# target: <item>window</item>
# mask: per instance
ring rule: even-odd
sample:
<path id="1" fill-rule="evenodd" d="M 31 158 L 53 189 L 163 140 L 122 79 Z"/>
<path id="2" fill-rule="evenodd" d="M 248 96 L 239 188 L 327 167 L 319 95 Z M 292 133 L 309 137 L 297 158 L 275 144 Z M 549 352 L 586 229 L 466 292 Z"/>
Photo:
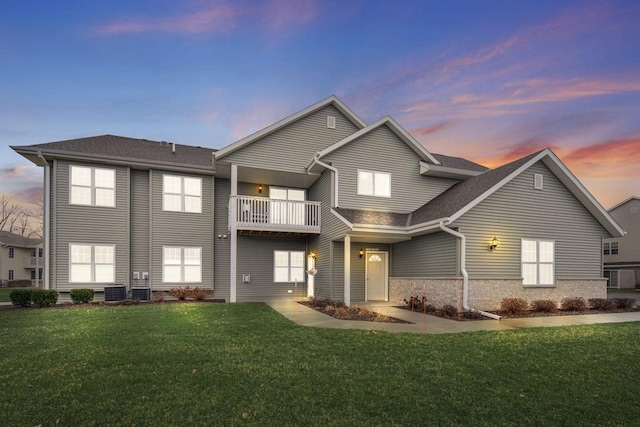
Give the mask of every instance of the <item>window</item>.
<path id="1" fill-rule="evenodd" d="M 89 167 L 70 166 L 70 204 L 110 207 L 115 207 L 115 170 Z"/>
<path id="2" fill-rule="evenodd" d="M 8 272 L 8 280 L 14 280 L 14 270 L 10 269 Z"/>
<path id="3" fill-rule="evenodd" d="M 603 255 L 610 255 L 610 243 L 608 242 L 604 242 L 603 245 Z"/>
<path id="4" fill-rule="evenodd" d="M 36 280 L 36 272 L 35 270 L 31 270 L 31 280 Z"/>
<path id="5" fill-rule="evenodd" d="M 302 283 L 304 282 L 304 251 L 274 251 L 274 282 L 279 283 L 292 282 L 296 281 Z"/>
<path id="6" fill-rule="evenodd" d="M 165 283 L 202 283 L 201 272 L 201 255 L 202 249 L 199 247 L 163 247 L 163 277 L 162 281 Z"/>
<path id="7" fill-rule="evenodd" d="M 115 278 L 115 246 L 111 245 L 77 244 L 70 244 L 70 260 L 69 283 L 113 283 Z"/>
<path id="8" fill-rule="evenodd" d="M 618 242 L 611 242 L 610 246 L 611 250 L 611 255 L 615 255 L 619 254 L 618 246 Z"/>
<path id="9" fill-rule="evenodd" d="M 382 197 L 391 197 L 390 183 L 391 177 L 389 173 L 358 170 L 357 195 L 364 195 Z"/>
<path id="10" fill-rule="evenodd" d="M 202 182 L 201 178 L 195 178 L 167 175 L 163 175 L 163 210 L 168 211 L 197 213 L 201 213 L 202 187 Z"/>
<path id="11" fill-rule="evenodd" d="M 554 285 L 554 241 L 544 240 L 527 240 L 523 239 L 521 249 L 522 275 L 524 285 Z"/>
<path id="12" fill-rule="evenodd" d="M 11 247 L 10 246 L 9 251 L 8 257 L 10 258 L 14 258 L 15 256 L 15 248 Z"/>
<path id="13" fill-rule="evenodd" d="M 612 288 L 618 288 L 618 270 L 604 270 L 603 272 L 603 276 L 608 279 L 607 283 L 607 287 Z"/>

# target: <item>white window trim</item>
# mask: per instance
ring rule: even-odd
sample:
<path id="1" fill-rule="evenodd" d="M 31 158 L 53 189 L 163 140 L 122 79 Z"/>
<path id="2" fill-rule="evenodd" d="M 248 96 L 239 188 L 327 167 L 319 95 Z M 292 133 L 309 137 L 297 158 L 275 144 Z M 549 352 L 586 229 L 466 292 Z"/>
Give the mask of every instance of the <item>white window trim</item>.
<path id="1" fill-rule="evenodd" d="M 303 271 L 302 280 L 297 283 L 301 284 L 305 283 L 305 276 L 304 271 L 305 267 L 304 260 L 306 259 L 306 255 L 304 251 L 288 250 L 273 250 L 273 283 L 294 283 L 295 281 L 290 279 L 292 275 L 291 254 L 294 253 L 298 253 L 302 254 L 303 263 L 302 266 Z M 283 267 L 281 266 L 276 266 L 275 260 L 277 252 L 286 252 L 288 255 L 288 262 L 287 266 L 288 272 L 287 274 L 288 276 L 286 281 L 276 281 L 276 267 Z"/>
<path id="2" fill-rule="evenodd" d="M 363 169 L 357 169 L 356 185 L 357 187 L 357 195 L 387 198 L 391 198 L 392 178 L 392 174 L 388 172 L 376 171 L 369 170 Z M 389 195 L 376 195 L 376 189 L 375 185 L 376 177 L 377 173 L 379 175 L 387 175 L 389 179 Z M 365 193 L 361 190 L 360 185 L 360 173 L 369 173 L 373 174 L 373 190 L 372 194 Z"/>
<path id="3" fill-rule="evenodd" d="M 162 211 L 173 212 L 193 213 L 197 214 L 202 213 L 202 203 L 203 199 L 202 195 L 203 191 L 203 181 L 201 177 L 197 177 L 177 175 L 167 174 L 162 174 Z M 180 193 L 174 193 L 165 191 L 164 181 L 165 177 L 179 178 L 181 183 L 181 189 Z M 200 192 L 199 196 L 189 195 L 185 194 L 185 179 L 192 179 L 200 181 Z M 197 212 L 185 210 L 185 200 L 187 196 L 190 197 L 199 197 L 200 201 L 200 208 Z M 165 204 L 165 195 L 172 195 L 180 197 L 180 209 L 168 209 Z"/>
<path id="4" fill-rule="evenodd" d="M 610 247 L 610 254 L 613 255 L 619 255 L 619 243 L 616 241 L 612 241 Z"/>
<path id="5" fill-rule="evenodd" d="M 555 265 L 556 251 L 555 240 L 543 239 L 525 238 L 521 239 L 520 252 L 521 274 L 523 278 L 523 286 L 528 287 L 555 287 L 556 279 Z M 524 241 L 536 242 L 536 262 L 522 262 L 522 245 Z M 540 262 L 540 242 L 553 243 L 553 262 Z M 532 264 L 536 265 L 537 269 L 536 276 L 536 284 L 524 284 L 524 275 L 522 266 L 526 264 L 530 265 Z M 540 265 L 552 265 L 552 283 L 548 284 L 540 284 Z"/>
<path id="6" fill-rule="evenodd" d="M 610 242 L 603 242 L 603 255 L 609 255 L 611 254 L 610 249 Z"/>
<path id="7" fill-rule="evenodd" d="M 112 244 L 104 244 L 82 243 L 69 243 L 68 262 L 68 279 L 69 283 L 114 283 L 116 280 L 115 274 L 116 258 L 116 246 Z M 91 251 L 90 272 L 91 280 L 89 281 L 72 281 L 72 246 L 91 246 Z M 96 281 L 95 265 L 97 265 L 95 261 L 95 248 L 96 246 L 113 248 L 113 264 L 97 264 L 100 265 L 112 265 L 112 271 L 113 281 L 101 282 Z M 87 265 L 83 263 L 75 263 L 78 265 Z"/>
<path id="8" fill-rule="evenodd" d="M 182 283 L 186 284 L 197 283 L 202 283 L 202 247 L 192 246 L 162 246 L 162 283 Z M 165 262 L 164 255 L 165 249 L 180 249 L 180 264 L 170 264 L 175 267 L 176 265 L 180 267 L 180 281 L 165 281 Z M 185 264 L 184 253 L 186 249 L 198 249 L 200 253 L 200 262 L 198 266 L 200 267 L 200 281 L 195 281 L 191 280 L 187 281 L 185 279 L 185 266 L 196 266 L 196 264 Z"/>
<path id="9" fill-rule="evenodd" d="M 110 168 L 104 168 L 76 165 L 70 165 L 69 170 L 69 196 L 68 194 L 69 205 L 78 206 L 89 206 L 103 208 L 116 208 L 116 187 L 117 173 L 116 169 Z M 91 183 L 89 186 L 72 184 L 73 172 L 73 168 L 85 168 L 90 169 L 91 179 Z M 114 175 L 114 184 L 113 188 L 109 187 L 100 187 L 95 185 L 95 176 L 96 170 L 112 171 Z M 83 188 L 89 188 L 91 195 L 91 201 L 89 204 L 79 203 L 72 203 L 72 192 L 74 187 Z M 96 205 L 96 191 L 99 189 L 113 191 L 113 205 Z"/>

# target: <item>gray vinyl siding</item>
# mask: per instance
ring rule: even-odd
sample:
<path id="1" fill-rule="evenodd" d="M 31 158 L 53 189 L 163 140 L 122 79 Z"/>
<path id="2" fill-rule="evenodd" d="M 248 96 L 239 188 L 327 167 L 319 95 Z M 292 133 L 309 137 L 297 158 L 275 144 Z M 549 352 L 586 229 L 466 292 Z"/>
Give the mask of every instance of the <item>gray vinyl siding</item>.
<path id="1" fill-rule="evenodd" d="M 272 238 L 245 236 L 238 236 L 237 274 L 237 301 L 246 301 L 261 300 L 273 298 L 294 297 L 294 293 L 288 294 L 289 289 L 295 293 L 294 283 L 274 283 L 274 250 L 293 251 L 305 251 L 305 268 L 306 266 L 306 239 Z M 306 297 L 306 283 L 298 283 L 297 294 L 298 298 Z M 242 283 L 242 274 L 251 274 L 251 283 Z"/>
<path id="2" fill-rule="evenodd" d="M 69 283 L 69 245 L 73 243 L 88 244 L 115 245 L 115 283 L 129 284 L 129 256 L 130 252 L 129 239 L 129 168 L 102 164 L 80 163 L 57 160 L 55 170 L 54 206 L 55 211 L 54 220 L 55 239 L 52 250 L 55 255 L 55 289 L 63 292 L 75 288 L 90 288 L 101 292 L 106 284 L 100 283 Z M 115 208 L 105 207 L 69 205 L 70 181 L 70 165 L 115 169 L 116 173 L 115 178 Z"/>
<path id="3" fill-rule="evenodd" d="M 359 129 L 334 107 L 330 105 L 291 124 L 226 156 L 222 160 L 238 164 L 244 166 L 298 172 L 303 172 L 315 153 L 345 138 Z M 336 129 L 327 128 L 327 115 L 336 116 Z"/>
<path id="4" fill-rule="evenodd" d="M 228 301 L 230 297 L 230 240 L 228 226 L 228 208 L 230 192 L 230 180 L 215 178 L 215 216 L 214 233 L 215 237 L 214 256 L 214 264 L 215 282 L 214 297 L 219 299 L 223 298 Z M 225 234 L 227 238 L 222 238 Z M 221 238 L 216 237 L 221 235 Z"/>
<path id="5" fill-rule="evenodd" d="M 345 208 L 410 213 L 432 199 L 456 183 L 456 180 L 442 178 L 421 176 L 419 172 L 419 157 L 405 142 L 400 139 L 386 126 L 380 126 L 367 134 L 355 140 L 326 156 L 323 160 L 330 163 L 339 170 L 339 206 Z M 357 175 L 358 169 L 390 173 L 391 177 L 391 198 L 357 195 Z"/>
<path id="6" fill-rule="evenodd" d="M 154 290 L 167 290 L 173 287 L 185 286 L 213 288 L 213 250 L 214 228 L 213 177 L 172 172 L 164 172 L 160 170 L 151 170 L 151 204 L 152 208 L 151 219 L 152 264 L 150 281 Z M 201 247 L 202 283 L 162 283 L 162 272 L 163 246 L 188 247 Z M 177 212 L 163 211 L 163 173 L 177 176 L 196 177 L 202 178 L 202 213 Z"/>
<path id="7" fill-rule="evenodd" d="M 467 238 L 467 268 L 471 278 L 521 278 L 521 238 L 555 240 L 555 274 L 557 279 L 588 278 L 598 278 L 602 276 L 601 239 L 609 234 L 543 163 L 538 162 L 476 206 L 454 223 Z M 544 190 L 534 190 L 533 183 L 535 173 L 542 174 L 544 178 Z M 499 239 L 499 247 L 494 252 L 487 249 L 494 235 Z"/>
<path id="8" fill-rule="evenodd" d="M 150 233 L 149 172 L 142 170 L 131 170 L 131 272 L 150 272 L 150 250 L 151 246 L 150 237 Z M 132 285 L 144 284 L 144 280 L 137 281 L 132 279 Z"/>
<path id="9" fill-rule="evenodd" d="M 317 272 L 314 279 L 315 295 L 320 298 L 336 299 L 339 296 L 342 300 L 343 293 L 337 294 L 334 288 L 336 279 L 334 274 L 332 274 L 332 267 L 337 275 L 337 270 L 343 271 L 342 256 L 338 258 L 334 252 L 332 261 L 331 252 L 332 240 L 343 238 L 349 228 L 333 214 L 331 212 L 331 202 L 332 172 L 327 170 L 323 172 L 321 176 L 309 189 L 307 193 L 307 199 L 321 202 L 321 235 L 314 235 L 309 238 L 309 251 L 314 250 L 317 254 L 316 265 Z M 343 286 L 342 281 L 339 286 Z"/>
<path id="10" fill-rule="evenodd" d="M 395 277 L 455 277 L 459 275 L 457 259 L 457 241 L 455 237 L 442 232 L 438 232 L 417 237 L 409 241 L 394 244 L 390 276 Z"/>

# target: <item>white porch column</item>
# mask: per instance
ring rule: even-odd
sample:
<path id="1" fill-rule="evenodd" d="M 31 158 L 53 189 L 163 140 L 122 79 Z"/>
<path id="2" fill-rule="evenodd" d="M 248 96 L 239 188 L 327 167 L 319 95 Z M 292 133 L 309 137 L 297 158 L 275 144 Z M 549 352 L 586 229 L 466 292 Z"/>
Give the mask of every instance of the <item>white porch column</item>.
<path id="1" fill-rule="evenodd" d="M 231 164 L 231 190 L 229 204 L 229 226 L 230 248 L 230 302 L 236 302 L 236 286 L 237 280 L 236 276 L 237 268 L 237 197 L 237 164 Z"/>
<path id="2" fill-rule="evenodd" d="M 348 306 L 350 305 L 350 267 L 351 263 L 350 260 L 350 248 L 351 246 L 350 235 L 346 234 L 344 240 L 344 304 Z"/>

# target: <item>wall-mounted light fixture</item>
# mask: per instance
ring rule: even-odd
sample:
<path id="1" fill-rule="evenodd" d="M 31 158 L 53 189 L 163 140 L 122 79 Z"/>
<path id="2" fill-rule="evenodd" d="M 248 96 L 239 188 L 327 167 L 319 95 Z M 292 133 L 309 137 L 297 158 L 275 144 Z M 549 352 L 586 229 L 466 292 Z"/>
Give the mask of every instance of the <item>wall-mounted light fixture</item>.
<path id="1" fill-rule="evenodd" d="M 365 249 L 361 248 L 359 250 L 359 257 L 362 258 L 364 254 L 364 250 Z"/>
<path id="2" fill-rule="evenodd" d="M 491 251 L 495 250 L 498 246 L 499 245 L 499 241 L 498 241 L 497 237 L 494 236 L 490 243 L 489 248 Z"/>
<path id="3" fill-rule="evenodd" d="M 315 260 L 317 256 L 317 253 L 315 251 L 311 251 L 309 254 L 310 257 Z"/>
<path id="4" fill-rule="evenodd" d="M 260 193 L 261 194 L 263 190 L 263 188 L 262 184 L 259 184 L 258 187 L 258 193 Z"/>

